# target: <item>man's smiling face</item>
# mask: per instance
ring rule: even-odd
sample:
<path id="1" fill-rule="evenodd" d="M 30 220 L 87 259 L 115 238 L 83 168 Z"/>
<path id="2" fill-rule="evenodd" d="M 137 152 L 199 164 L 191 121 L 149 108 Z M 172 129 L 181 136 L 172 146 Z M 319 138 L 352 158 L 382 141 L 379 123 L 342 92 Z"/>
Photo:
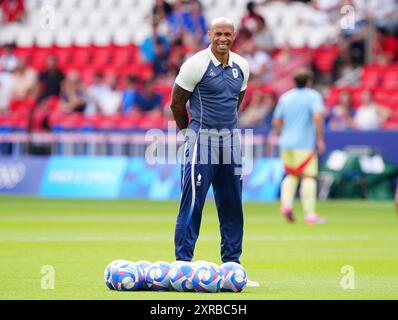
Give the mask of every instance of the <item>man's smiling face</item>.
<path id="1" fill-rule="evenodd" d="M 211 43 L 212 50 L 216 53 L 222 55 L 228 53 L 236 37 L 236 32 L 234 31 L 234 27 L 229 24 L 225 23 L 215 24 L 208 33 Z"/>

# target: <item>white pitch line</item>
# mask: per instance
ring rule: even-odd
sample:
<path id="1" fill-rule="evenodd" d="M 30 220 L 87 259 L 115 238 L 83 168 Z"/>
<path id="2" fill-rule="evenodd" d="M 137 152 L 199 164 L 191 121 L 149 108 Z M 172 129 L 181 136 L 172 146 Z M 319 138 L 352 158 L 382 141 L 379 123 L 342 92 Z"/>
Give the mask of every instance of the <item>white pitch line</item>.
<path id="1" fill-rule="evenodd" d="M 141 234 L 133 236 L 134 235 L 118 236 L 113 235 L 107 236 L 72 236 L 28 236 L 12 237 L 8 238 L 0 235 L 0 243 L 19 242 L 111 242 L 144 242 L 148 241 L 159 242 L 172 242 L 173 240 L 172 236 L 152 235 L 144 235 Z M 398 237 L 384 237 L 354 236 L 324 235 L 326 236 L 260 236 L 245 236 L 243 241 L 274 241 L 281 242 L 314 241 L 336 242 L 337 241 L 357 241 L 384 240 L 388 239 L 393 241 L 397 241 Z M 201 235 L 198 241 L 219 241 L 219 236 Z"/>

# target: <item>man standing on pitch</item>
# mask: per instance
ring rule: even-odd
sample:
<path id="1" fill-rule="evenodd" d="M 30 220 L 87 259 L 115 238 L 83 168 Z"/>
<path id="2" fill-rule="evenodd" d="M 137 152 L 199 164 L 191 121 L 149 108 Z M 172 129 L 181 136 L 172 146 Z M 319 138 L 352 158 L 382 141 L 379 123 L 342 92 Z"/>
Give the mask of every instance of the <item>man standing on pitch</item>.
<path id="1" fill-rule="evenodd" d="M 281 212 L 289 222 L 294 222 L 293 207 L 294 200 L 299 181 L 301 179 L 300 196 L 305 216 L 305 223 L 310 224 L 321 224 L 326 221 L 316 214 L 317 183 L 318 165 L 317 154 L 322 154 L 325 150 L 323 123 L 323 112 L 324 108 L 322 96 L 316 91 L 310 88 L 312 85 L 312 74 L 309 70 L 302 68 L 297 71 L 294 78 L 297 87 L 282 95 L 276 108 L 274 115 L 274 126 L 278 135 L 280 135 L 280 141 L 281 157 L 285 165 L 286 176 L 282 182 L 281 191 Z"/>
<path id="2" fill-rule="evenodd" d="M 180 130 L 185 130 L 185 142 L 184 157 L 182 167 L 182 192 L 180 206 L 175 231 L 175 252 L 177 260 L 192 261 L 196 241 L 199 234 L 202 212 L 209 186 L 213 186 L 214 194 L 220 223 L 221 239 L 221 257 L 223 262 L 235 262 L 239 263 L 242 250 L 243 226 L 241 156 L 240 141 L 236 131 L 237 125 L 237 113 L 245 93 L 249 76 L 249 67 L 247 62 L 240 56 L 230 51 L 236 36 L 234 25 L 228 18 L 217 18 L 212 22 L 208 35 L 211 42 L 210 47 L 197 53 L 184 63 L 176 79 L 173 91 L 171 107 L 177 125 Z M 189 100 L 191 120 L 189 121 L 186 105 Z"/>

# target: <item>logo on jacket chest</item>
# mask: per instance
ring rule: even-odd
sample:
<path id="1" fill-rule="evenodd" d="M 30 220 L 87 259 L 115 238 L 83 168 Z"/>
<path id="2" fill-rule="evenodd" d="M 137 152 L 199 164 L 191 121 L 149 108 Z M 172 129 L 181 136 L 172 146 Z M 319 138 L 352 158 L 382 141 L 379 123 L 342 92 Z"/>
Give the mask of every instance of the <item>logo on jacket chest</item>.
<path id="1" fill-rule="evenodd" d="M 232 74 L 235 79 L 239 78 L 239 76 L 238 69 L 234 68 L 232 70 Z"/>

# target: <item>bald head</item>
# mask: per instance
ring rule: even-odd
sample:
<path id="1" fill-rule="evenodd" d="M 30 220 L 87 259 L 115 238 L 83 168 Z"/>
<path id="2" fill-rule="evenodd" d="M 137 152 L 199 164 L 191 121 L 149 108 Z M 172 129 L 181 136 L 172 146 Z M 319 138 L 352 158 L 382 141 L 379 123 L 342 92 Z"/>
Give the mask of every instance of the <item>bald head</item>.
<path id="1" fill-rule="evenodd" d="M 209 29 L 208 34 L 211 44 L 211 48 L 214 54 L 220 56 L 224 56 L 225 60 L 228 57 L 229 51 L 236 37 L 236 34 L 234 24 L 232 21 L 224 17 L 220 17 L 213 20 L 210 26 L 210 31 Z"/>
<path id="2" fill-rule="evenodd" d="M 218 17 L 211 22 L 210 26 L 210 30 L 212 30 L 216 27 L 224 26 L 232 28 L 233 33 L 235 30 L 235 26 L 233 22 L 229 19 L 224 17 Z"/>

